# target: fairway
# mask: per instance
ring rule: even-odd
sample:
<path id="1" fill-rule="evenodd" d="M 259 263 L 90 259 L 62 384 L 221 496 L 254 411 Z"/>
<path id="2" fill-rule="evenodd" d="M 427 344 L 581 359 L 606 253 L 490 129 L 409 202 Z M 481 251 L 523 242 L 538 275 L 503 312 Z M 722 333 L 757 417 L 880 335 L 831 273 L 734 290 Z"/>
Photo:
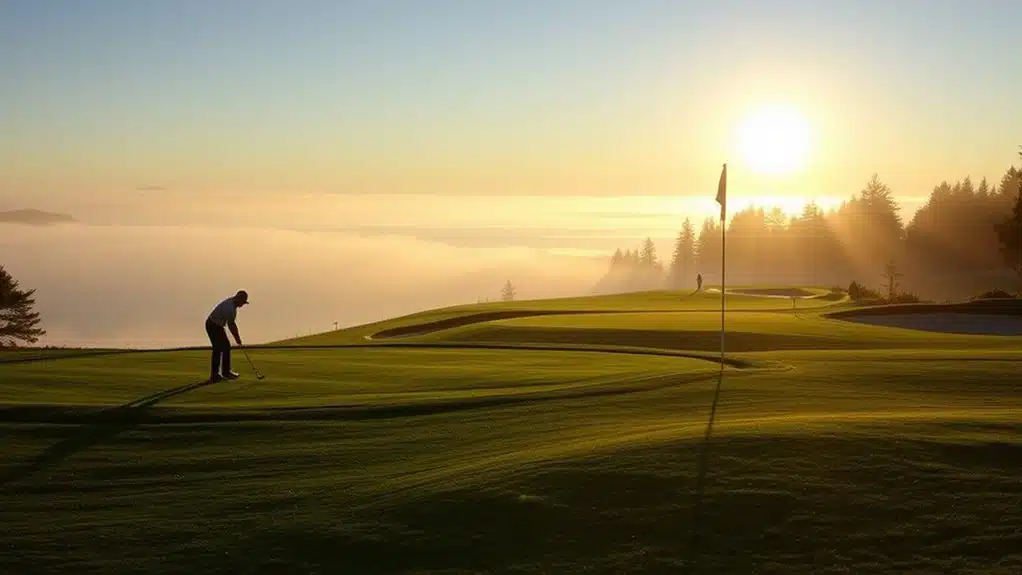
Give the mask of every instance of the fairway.
<path id="1" fill-rule="evenodd" d="M 855 306 L 824 289 L 755 287 L 727 294 L 726 361 L 720 364 L 720 294 L 666 292 L 461 306 L 250 348 L 248 353 L 267 379 L 256 381 L 241 353 L 234 354 L 241 380 L 204 385 L 207 350 L 171 350 L 15 357 L 0 363 L 0 422 L 6 450 L 0 473 L 2 572 L 149 573 L 703 572 L 722 573 L 1019 573 L 1022 569 L 1021 336 L 944 333 L 851 321 Z M 716 399 L 712 436 L 705 432 Z"/>

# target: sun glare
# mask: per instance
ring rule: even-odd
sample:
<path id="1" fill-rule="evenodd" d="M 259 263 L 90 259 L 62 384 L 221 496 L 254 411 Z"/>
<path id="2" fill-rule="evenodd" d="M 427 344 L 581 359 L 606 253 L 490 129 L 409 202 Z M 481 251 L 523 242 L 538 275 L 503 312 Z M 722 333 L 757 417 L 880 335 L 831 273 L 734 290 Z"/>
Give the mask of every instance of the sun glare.
<path id="1" fill-rule="evenodd" d="M 796 111 L 782 107 L 769 107 L 760 110 L 748 117 L 742 125 L 739 134 L 741 149 L 745 165 L 758 174 L 783 175 L 801 170 L 804 166 L 810 147 L 809 126 L 805 118 Z"/>

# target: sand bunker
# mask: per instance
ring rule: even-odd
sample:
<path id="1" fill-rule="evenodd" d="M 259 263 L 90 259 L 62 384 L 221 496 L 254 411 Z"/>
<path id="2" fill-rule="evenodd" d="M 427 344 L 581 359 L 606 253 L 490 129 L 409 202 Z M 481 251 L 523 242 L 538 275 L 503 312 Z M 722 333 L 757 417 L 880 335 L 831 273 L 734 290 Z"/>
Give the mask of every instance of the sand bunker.
<path id="1" fill-rule="evenodd" d="M 842 317 L 843 320 L 883 326 L 955 334 L 1013 336 L 1022 336 L 1022 316 L 987 314 L 951 313 L 937 313 L 895 314 L 871 314 L 853 315 Z"/>

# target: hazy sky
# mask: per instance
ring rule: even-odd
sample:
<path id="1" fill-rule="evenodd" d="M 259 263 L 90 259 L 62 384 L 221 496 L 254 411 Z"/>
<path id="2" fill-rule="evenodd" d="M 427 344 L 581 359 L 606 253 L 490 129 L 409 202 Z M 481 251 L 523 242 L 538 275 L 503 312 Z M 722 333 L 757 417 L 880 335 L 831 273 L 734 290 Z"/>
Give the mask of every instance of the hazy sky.
<path id="1" fill-rule="evenodd" d="M 253 294 L 245 321 L 257 341 L 485 297 L 496 297 L 505 279 L 514 279 L 523 298 L 582 293 L 596 281 L 605 263 L 590 258 L 655 237 L 664 256 L 685 215 L 710 216 L 721 162 L 728 161 L 731 205 L 779 202 L 793 212 L 808 197 L 830 204 L 855 194 L 875 171 L 890 185 L 910 218 L 937 182 L 969 176 L 997 180 L 1016 159 L 1022 116 L 1022 50 L 1019 38 L 1022 4 L 1016 0 L 757 1 L 609 0 L 478 1 L 204 0 L 0 0 L 0 210 L 32 207 L 73 214 L 81 223 L 50 228 L 0 227 L 0 262 L 36 293 L 51 342 L 120 345 L 203 343 L 200 321 L 215 303 L 242 286 Z M 743 152 L 742 127 L 749 115 L 773 105 L 792 110 L 805 130 L 806 158 L 799 170 L 778 176 L 757 173 Z"/>
<path id="2" fill-rule="evenodd" d="M 174 190 L 269 192 L 528 194 L 697 194 L 712 190 L 722 161 L 731 161 L 734 193 L 852 194 L 875 170 L 901 195 L 924 195 L 942 178 L 997 176 L 1014 160 L 1022 111 L 1016 102 L 1022 83 L 1017 23 L 1022 21 L 1022 3 L 1012 0 L 756 1 L 546 0 L 542 2 L 423 0 L 361 2 L 313 1 L 8 0 L 0 4 L 1 185 L 20 194 L 103 193 L 155 184 Z M 805 174 L 771 183 L 743 171 L 732 135 L 748 111 L 769 103 L 792 105 L 807 118 L 814 142 Z"/>

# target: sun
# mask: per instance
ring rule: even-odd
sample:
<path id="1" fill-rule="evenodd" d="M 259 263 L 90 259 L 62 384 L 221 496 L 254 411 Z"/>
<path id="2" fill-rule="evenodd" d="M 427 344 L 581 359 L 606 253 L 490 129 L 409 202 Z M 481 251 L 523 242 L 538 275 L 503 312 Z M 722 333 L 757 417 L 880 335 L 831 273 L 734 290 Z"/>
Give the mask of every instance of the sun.
<path id="1" fill-rule="evenodd" d="M 799 171 L 804 168 L 811 145 L 808 122 L 804 116 L 793 109 L 781 106 L 763 107 L 748 117 L 740 127 L 739 140 L 745 165 L 757 173 L 771 175 L 784 175 Z"/>

